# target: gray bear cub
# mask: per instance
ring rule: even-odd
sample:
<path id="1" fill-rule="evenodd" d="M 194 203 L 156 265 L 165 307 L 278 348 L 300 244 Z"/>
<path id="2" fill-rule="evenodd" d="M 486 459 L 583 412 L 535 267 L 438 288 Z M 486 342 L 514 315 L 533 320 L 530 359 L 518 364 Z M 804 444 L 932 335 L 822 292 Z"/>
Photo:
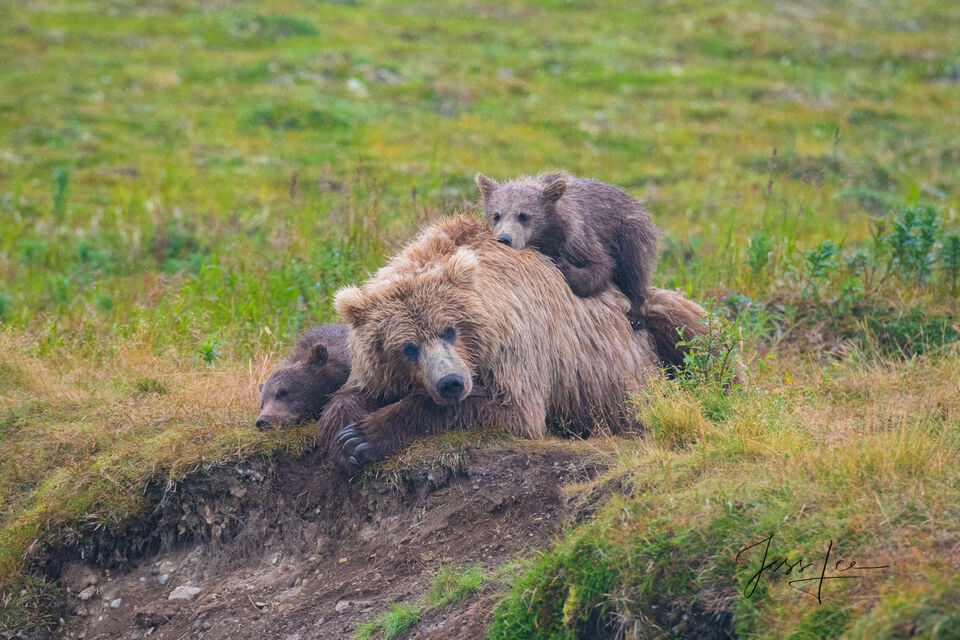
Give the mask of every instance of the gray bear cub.
<path id="1" fill-rule="evenodd" d="M 478 173 L 475 179 L 483 201 L 484 215 L 494 235 L 503 243 L 518 249 L 532 246 L 555 261 L 576 296 L 585 297 L 596 295 L 612 281 L 632 303 L 628 318 L 635 329 L 644 326 L 644 303 L 649 287 L 649 278 L 657 259 L 657 233 L 650 217 L 641 204 L 619 188 L 589 179 L 577 178 L 565 173 L 553 173 L 520 178 L 500 183 Z"/>

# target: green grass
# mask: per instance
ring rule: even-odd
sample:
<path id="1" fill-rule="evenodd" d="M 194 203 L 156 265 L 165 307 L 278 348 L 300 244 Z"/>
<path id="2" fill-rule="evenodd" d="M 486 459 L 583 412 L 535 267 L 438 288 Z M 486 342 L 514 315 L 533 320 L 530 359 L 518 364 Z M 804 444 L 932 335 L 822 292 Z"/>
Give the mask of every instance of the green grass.
<path id="1" fill-rule="evenodd" d="M 427 591 L 416 604 L 392 603 L 390 609 L 371 620 L 360 623 L 354 636 L 354 640 L 363 640 L 376 637 L 392 640 L 399 637 L 427 614 L 440 611 L 479 592 L 487 577 L 481 567 L 472 567 L 459 571 L 451 565 L 444 565 L 434 576 Z"/>
<path id="2" fill-rule="evenodd" d="M 564 579 L 550 582 L 562 600 L 545 602 L 543 626 L 570 634 L 621 613 L 653 633 L 641 609 L 654 592 L 640 576 L 647 566 L 679 599 L 730 583 L 732 569 L 708 562 L 755 533 L 748 523 L 814 512 L 853 548 L 884 554 L 897 539 L 921 550 L 916 571 L 826 609 L 801 609 L 780 593 L 731 604 L 735 627 L 755 636 L 809 636 L 841 626 L 851 636 L 905 635 L 911 626 L 948 637 L 957 615 L 945 611 L 958 587 L 935 568 L 929 526 L 956 536 L 956 513 L 929 503 L 933 494 L 952 496 L 957 480 L 949 465 L 924 468 L 909 457 L 920 451 L 956 459 L 954 409 L 885 403 L 891 417 L 882 421 L 862 398 L 904 397 L 904 371 L 940 389 L 956 383 L 958 238 L 960 9 L 945 2 L 704 3 L 519 3 L 276 0 L 209 3 L 58 0 L 0 4 L 0 593 L 5 604 L 0 626 L 44 626 L 59 596 L 32 571 L 47 545 L 96 523 L 116 524 L 143 512 L 140 490 L 152 477 L 172 477 L 240 456 L 311 446 L 310 428 L 262 435 L 254 429 L 258 383 L 303 327 L 332 319 L 331 294 L 340 285 L 364 278 L 428 219 L 475 207 L 474 172 L 500 178 L 558 167 L 617 184 L 644 199 L 665 236 L 656 285 L 676 287 L 733 321 L 763 396 L 656 386 L 639 412 L 651 423 L 650 442 L 627 456 L 622 476 L 662 491 L 621 496 L 626 526 L 611 511 L 557 546 L 558 559 L 580 546 L 598 559 L 594 573 L 551 560 Z M 751 508 L 737 517 L 694 509 L 719 486 Z M 797 464 L 815 454 L 834 465 L 830 445 L 855 451 L 837 478 Z M 800 527 L 777 536 L 784 549 L 810 551 L 823 537 Z M 759 481 L 729 486 L 752 465 L 798 491 L 792 498 Z M 462 443 L 455 437 L 438 445 L 438 466 L 462 465 Z M 696 560 L 692 575 L 672 575 L 661 563 L 674 556 Z M 381 470 L 399 487 L 413 471 L 403 458 Z M 499 625 L 520 624 L 518 615 L 497 614 Z M 884 481 L 870 498 L 861 484 Z M 546 580 L 547 568 L 518 580 Z"/>
<path id="3" fill-rule="evenodd" d="M 491 638 L 575 638 L 604 636 L 622 627 L 628 637 L 695 636 L 705 631 L 681 615 L 702 616 L 710 628 L 728 614 L 732 631 L 742 637 L 949 637 L 957 622 L 956 573 L 945 569 L 942 539 L 955 539 L 960 500 L 960 405 L 954 392 L 960 372 L 960 351 L 955 350 L 909 362 L 863 365 L 851 361 L 822 371 L 816 364 L 793 370 L 791 385 L 782 384 L 782 370 L 732 395 L 732 408 L 722 421 L 704 418 L 713 391 L 691 392 L 680 382 L 665 383 L 637 400 L 641 413 L 657 416 L 660 423 L 697 423 L 698 438 L 678 447 L 676 432 L 689 433 L 689 427 L 651 429 L 644 440 L 624 441 L 607 474 L 593 482 L 626 487 L 593 520 L 569 529 L 556 545 L 528 559 L 525 570 L 496 609 Z M 735 560 L 740 550 L 773 535 L 771 556 L 810 563 L 819 571 L 831 539 L 833 546 L 828 575 L 836 575 L 834 560 L 890 568 L 863 573 L 860 580 L 825 582 L 822 604 L 790 587 L 788 581 L 805 575 L 765 572 L 758 585 L 750 581 L 761 565 L 762 549 Z"/>

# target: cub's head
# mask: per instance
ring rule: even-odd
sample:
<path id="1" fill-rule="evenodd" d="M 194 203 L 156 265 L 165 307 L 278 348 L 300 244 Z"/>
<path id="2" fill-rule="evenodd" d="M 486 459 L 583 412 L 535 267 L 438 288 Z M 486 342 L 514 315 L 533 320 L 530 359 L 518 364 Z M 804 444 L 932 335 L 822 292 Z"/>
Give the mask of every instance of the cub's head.
<path id="1" fill-rule="evenodd" d="M 555 214 L 555 205 L 567 190 L 568 178 L 564 173 L 532 178 L 522 178 L 500 184 L 481 174 L 477 174 L 475 180 L 483 201 L 484 216 L 494 236 L 501 242 L 519 250 L 531 245 L 550 253 L 556 250 L 555 246 L 561 239 L 557 236 L 563 232 L 557 225 L 561 222 Z"/>
<path id="2" fill-rule="evenodd" d="M 257 428 L 264 429 L 275 426 L 291 426 L 307 420 L 317 419 L 330 398 L 345 382 L 349 374 L 349 362 L 346 349 L 346 327 L 341 331 L 319 335 L 324 328 L 315 329 L 305 334 L 288 359 L 281 364 L 260 387 L 261 399 L 261 412 L 256 421 Z"/>
<path id="3" fill-rule="evenodd" d="M 340 290 L 335 297 L 334 306 L 343 319 L 351 324 L 351 346 L 355 376 L 367 388 L 385 398 L 417 393 L 428 395 L 437 405 L 454 405 L 470 395 L 479 357 L 480 299 L 474 289 L 475 272 L 478 264 L 476 255 L 470 250 L 462 248 L 432 266 L 394 278 L 370 282 L 362 287 L 351 286 Z"/>

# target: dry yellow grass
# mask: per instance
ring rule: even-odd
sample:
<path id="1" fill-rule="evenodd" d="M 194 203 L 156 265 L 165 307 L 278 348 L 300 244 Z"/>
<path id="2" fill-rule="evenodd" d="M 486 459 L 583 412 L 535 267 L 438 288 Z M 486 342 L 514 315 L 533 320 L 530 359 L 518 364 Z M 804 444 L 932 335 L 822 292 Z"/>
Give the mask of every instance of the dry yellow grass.
<path id="1" fill-rule="evenodd" d="M 6 444 L 0 460 L 0 586 L 18 575 L 31 555 L 59 526 L 87 521 L 112 525 L 139 514 L 146 506 L 140 496 L 147 482 L 165 477 L 177 479 L 198 469 L 257 451 L 268 453 L 285 447 L 296 451 L 312 444 L 313 430 L 309 425 L 289 431 L 258 432 L 253 425 L 259 402 L 257 386 L 269 369 L 270 353 L 249 361 L 245 367 L 204 368 L 189 360 L 154 356 L 135 346 L 125 346 L 95 361 L 65 355 L 57 359 L 41 358 L 27 335 L 10 329 L 0 335 L 0 371 L 4 372 L 0 398 L 0 418 Z"/>

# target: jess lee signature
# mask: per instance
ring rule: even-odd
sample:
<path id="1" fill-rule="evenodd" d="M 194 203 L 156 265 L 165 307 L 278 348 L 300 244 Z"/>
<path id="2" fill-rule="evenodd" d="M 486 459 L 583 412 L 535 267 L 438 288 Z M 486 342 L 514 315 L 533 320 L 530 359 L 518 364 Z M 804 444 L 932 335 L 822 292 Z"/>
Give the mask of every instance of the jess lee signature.
<path id="1" fill-rule="evenodd" d="M 824 582 L 831 580 L 848 580 L 861 578 L 856 572 L 887 569 L 891 565 L 873 566 L 858 566 L 856 560 L 838 560 L 832 565 L 836 574 L 827 574 L 833 542 L 830 538 L 822 564 L 817 563 L 814 570 L 819 572 L 817 576 L 792 579 L 788 582 L 789 586 L 816 599 L 821 604 Z M 745 552 L 763 547 L 763 553 L 759 569 L 752 576 L 744 588 L 744 595 L 748 598 L 752 597 L 765 573 L 775 575 L 782 571 L 783 575 L 802 574 L 806 570 L 815 566 L 814 562 L 807 562 L 801 557 L 791 562 L 788 556 L 780 558 L 770 556 L 770 549 L 774 534 L 740 550 L 736 557 L 737 565 Z M 807 589 L 797 585 L 807 585 Z M 811 589 L 816 585 L 816 591 Z"/>

